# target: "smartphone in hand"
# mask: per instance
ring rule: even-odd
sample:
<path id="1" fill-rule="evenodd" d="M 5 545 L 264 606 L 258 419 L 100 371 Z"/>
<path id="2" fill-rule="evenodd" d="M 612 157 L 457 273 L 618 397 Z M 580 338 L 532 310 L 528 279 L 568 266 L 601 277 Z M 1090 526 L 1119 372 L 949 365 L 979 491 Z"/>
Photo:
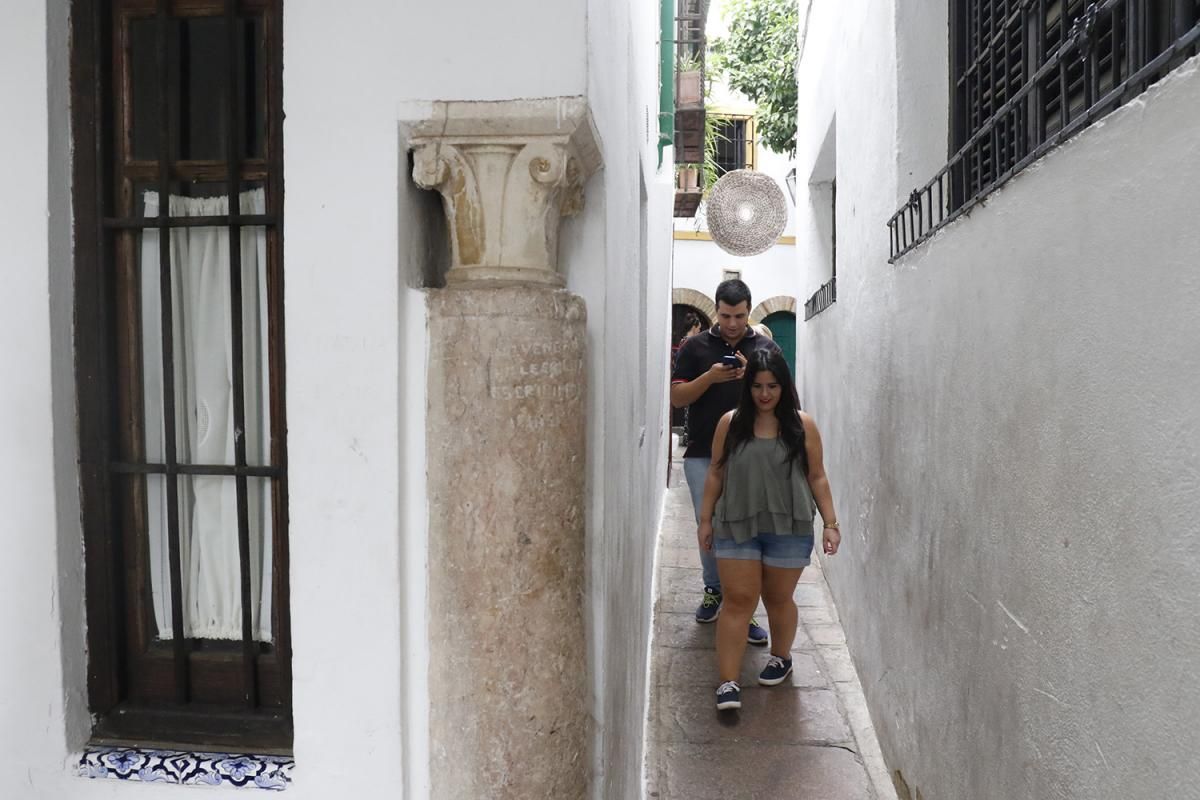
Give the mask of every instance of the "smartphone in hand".
<path id="1" fill-rule="evenodd" d="M 742 366 L 740 359 L 735 355 L 726 355 L 722 357 L 721 363 L 725 366 L 736 369 Z"/>

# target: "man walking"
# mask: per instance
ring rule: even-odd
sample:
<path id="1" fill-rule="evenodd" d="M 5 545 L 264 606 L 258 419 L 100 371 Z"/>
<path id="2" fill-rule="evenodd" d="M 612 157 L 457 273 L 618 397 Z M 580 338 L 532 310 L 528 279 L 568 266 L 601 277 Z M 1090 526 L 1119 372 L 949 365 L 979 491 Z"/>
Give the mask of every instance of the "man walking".
<path id="1" fill-rule="evenodd" d="M 745 365 L 750 355 L 760 349 L 780 349 L 773 341 L 749 328 L 751 293 L 745 282 L 736 279 L 722 282 L 716 292 L 717 322 L 713 327 L 686 340 L 680 348 L 672 375 L 670 399 L 674 408 L 688 407 L 686 430 L 688 443 L 683 460 L 684 471 L 698 523 L 707 472 L 710 464 L 712 439 L 720 416 L 737 406 Z M 701 623 L 713 623 L 719 616 L 722 598 L 719 574 L 714 553 L 699 550 L 704 584 L 702 600 L 694 618 Z M 748 643 L 759 646 L 768 644 L 768 634 L 753 618 L 749 624 Z M 722 362 L 729 355 L 740 361 L 740 366 L 732 366 Z"/>

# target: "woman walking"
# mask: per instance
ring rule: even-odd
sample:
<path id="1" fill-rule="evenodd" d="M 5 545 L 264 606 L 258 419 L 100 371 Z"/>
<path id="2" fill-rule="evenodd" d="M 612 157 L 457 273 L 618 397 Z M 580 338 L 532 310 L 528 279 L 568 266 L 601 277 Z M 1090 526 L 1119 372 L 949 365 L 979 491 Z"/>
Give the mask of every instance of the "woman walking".
<path id="1" fill-rule="evenodd" d="M 745 632 L 761 595 L 769 618 L 771 657 L 757 680 L 768 687 L 782 683 L 792 671 L 791 650 L 799 616 L 792 596 L 804 568 L 809 565 L 814 541 L 814 510 L 820 511 L 824 526 L 822 538 L 824 554 L 835 555 L 841 539 L 829 484 L 823 465 L 821 437 L 811 417 L 799 409 L 797 394 L 787 363 L 779 351 L 755 351 L 747 363 L 739 405 L 719 420 L 712 446 L 712 463 L 706 478 L 698 536 L 702 549 L 715 551 L 725 601 L 716 631 L 719 680 L 716 708 L 723 710 L 741 708 L 739 676 L 746 640 Z"/>

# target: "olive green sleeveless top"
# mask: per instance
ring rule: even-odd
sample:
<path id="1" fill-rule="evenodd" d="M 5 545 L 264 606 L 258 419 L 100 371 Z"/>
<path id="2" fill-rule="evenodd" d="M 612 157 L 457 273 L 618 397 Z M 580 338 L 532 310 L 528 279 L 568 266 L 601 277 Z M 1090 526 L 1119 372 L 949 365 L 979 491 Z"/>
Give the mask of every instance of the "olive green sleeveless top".
<path id="1" fill-rule="evenodd" d="M 812 535 L 815 504 L 807 479 L 799 461 L 788 466 L 786 445 L 779 438 L 765 439 L 755 437 L 732 453 L 726 463 L 723 492 L 716 505 L 713 520 L 714 535 L 718 538 L 731 538 L 740 544 L 761 533 L 785 535 Z"/>

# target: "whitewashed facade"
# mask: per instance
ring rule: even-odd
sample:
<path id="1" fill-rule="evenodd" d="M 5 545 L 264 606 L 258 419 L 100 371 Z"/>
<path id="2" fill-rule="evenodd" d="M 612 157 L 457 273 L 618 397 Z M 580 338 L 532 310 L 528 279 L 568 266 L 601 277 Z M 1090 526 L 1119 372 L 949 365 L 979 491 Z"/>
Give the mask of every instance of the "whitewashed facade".
<path id="1" fill-rule="evenodd" d="M 801 5 L 798 262 L 802 296 L 829 279 L 815 256 L 828 244 L 829 226 L 810 206 L 811 183 L 837 180 L 837 301 L 800 329 L 802 399 L 819 424 L 845 542 L 827 569 L 885 755 L 905 798 L 1140 798 L 1189 796 L 1200 777 L 1194 753 L 1200 701 L 1193 676 L 1200 651 L 1194 623 L 1200 612 L 1200 553 L 1197 549 L 1200 358 L 1197 202 L 1200 198 L 1200 67 L 1195 57 L 1135 99 L 1037 161 L 931 239 L 889 265 L 888 219 L 947 162 L 947 3 L 815 0 Z"/>
<path id="2" fill-rule="evenodd" d="M 584 210 L 560 228 L 559 260 L 569 288 L 588 305 L 585 603 L 593 727 L 591 795 L 629 798 L 639 792 L 654 538 L 666 478 L 671 164 L 659 169 L 654 120 L 658 101 L 658 8 L 636 2 L 355 2 L 338 5 L 284 1 L 285 274 L 295 773 L 286 797 L 427 797 L 430 790 L 428 671 L 454 667 L 429 663 L 430 613 L 426 582 L 425 454 L 438 443 L 425 441 L 426 303 L 421 277 L 429 270 L 428 197 L 410 178 L 406 132 L 439 101 L 583 96 L 598 132 L 604 168 L 587 182 Z M 9 7 L 1 29 L 0 147 L 8 156 L 10 188 L 0 206 L 8 288 L 0 296 L 0 367 L 9 377 L 0 393 L 0 410 L 12 422 L 0 436 L 0 499 L 9 510 L 0 569 L 0 637 L 5 641 L 0 706 L 0 796 L 15 798 L 174 797 L 184 789 L 78 777 L 78 759 L 90 731 L 73 365 L 69 2 L 51 0 Z"/>

